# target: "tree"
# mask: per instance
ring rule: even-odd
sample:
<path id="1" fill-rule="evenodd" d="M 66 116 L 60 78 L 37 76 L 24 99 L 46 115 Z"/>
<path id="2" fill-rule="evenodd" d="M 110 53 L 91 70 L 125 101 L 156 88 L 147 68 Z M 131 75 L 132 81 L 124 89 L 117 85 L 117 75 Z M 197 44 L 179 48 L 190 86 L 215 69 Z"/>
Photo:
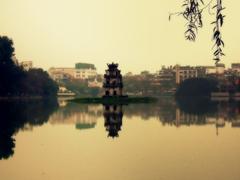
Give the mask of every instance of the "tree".
<path id="1" fill-rule="evenodd" d="M 170 14 L 169 19 L 170 21 L 171 16 L 176 14 L 178 15 L 182 15 L 187 22 L 187 29 L 185 32 L 185 38 L 190 41 L 195 41 L 197 32 L 199 27 L 200 29 L 203 25 L 202 18 L 202 14 L 205 9 L 211 7 L 216 10 L 215 16 L 215 20 L 210 24 L 214 25 L 213 31 L 213 35 L 214 47 L 215 48 L 214 53 L 213 53 L 216 64 L 220 61 L 221 57 L 225 55 L 223 52 L 224 43 L 222 39 L 221 27 L 223 26 L 224 17 L 226 17 L 221 12 L 225 9 L 222 4 L 222 0 L 210 0 L 208 4 L 205 5 L 204 0 L 184 0 L 184 2 L 182 5 L 185 9 L 181 12 L 174 13 Z M 217 2 L 213 5 L 211 4 L 215 1 Z"/>
<path id="2" fill-rule="evenodd" d="M 58 86 L 57 83 L 50 78 L 47 72 L 39 68 L 32 68 L 34 69 L 30 69 L 26 74 L 25 78 L 22 79 L 22 90 L 25 95 L 30 95 L 47 96 L 54 96 L 56 95 L 58 90 Z"/>
<path id="3" fill-rule="evenodd" d="M 212 91 L 213 92 L 214 92 L 218 90 L 218 83 L 216 80 L 204 78 L 190 78 L 192 79 L 187 79 L 181 83 L 176 92 L 176 96 L 179 97 L 210 97 Z"/>
<path id="4" fill-rule="evenodd" d="M 14 57 L 14 52 L 13 41 L 7 37 L 5 36 L 0 36 L 0 95 L 11 95 L 17 92 L 19 89 L 20 84 L 19 84 L 21 79 L 25 74 L 21 68 L 22 67 L 17 66 L 12 59 L 13 55 Z"/>
<path id="5" fill-rule="evenodd" d="M 12 56 L 14 56 L 14 50 L 15 50 L 13 46 L 13 41 L 6 36 L 0 36 L 0 66 L 7 66 L 7 65 L 11 66 L 13 65 Z"/>
<path id="6" fill-rule="evenodd" d="M 23 96 L 21 95 L 30 96 L 56 96 L 58 88 L 57 84 L 52 80 L 46 72 L 41 69 L 31 69 L 28 71 L 24 71 L 18 64 L 13 61 L 12 57 L 14 56 L 14 52 L 13 41 L 9 38 L 5 36 L 0 36 L 0 96 Z"/>

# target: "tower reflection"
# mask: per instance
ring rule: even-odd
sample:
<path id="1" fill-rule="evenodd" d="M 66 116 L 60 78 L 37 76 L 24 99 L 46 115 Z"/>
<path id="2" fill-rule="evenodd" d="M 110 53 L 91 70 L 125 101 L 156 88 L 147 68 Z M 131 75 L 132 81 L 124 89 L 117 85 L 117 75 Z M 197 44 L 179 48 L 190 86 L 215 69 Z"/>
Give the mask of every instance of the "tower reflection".
<path id="1" fill-rule="evenodd" d="M 121 131 L 122 121 L 123 116 L 122 105 L 104 105 L 104 113 L 103 111 L 104 119 L 104 125 L 106 129 L 107 132 L 108 130 L 108 137 L 113 137 L 111 138 L 119 137 L 119 131 Z"/>

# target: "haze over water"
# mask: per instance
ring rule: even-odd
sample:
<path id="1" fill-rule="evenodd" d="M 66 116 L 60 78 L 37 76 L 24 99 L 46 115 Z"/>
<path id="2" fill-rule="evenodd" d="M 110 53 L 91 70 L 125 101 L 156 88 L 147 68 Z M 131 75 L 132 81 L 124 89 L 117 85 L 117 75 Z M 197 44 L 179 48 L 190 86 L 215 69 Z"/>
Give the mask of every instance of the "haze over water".
<path id="1" fill-rule="evenodd" d="M 82 105 L 60 101 L 8 102 L 4 101 L 0 102 L 0 143 L 0 179 L 9 180 L 16 179 L 20 180 L 83 179 L 127 179 L 131 180 L 148 179 L 170 179 L 225 180 L 240 180 L 240 157 L 239 153 L 240 149 L 239 139 L 240 135 L 240 102 L 217 102 L 195 101 L 195 107 L 191 101 L 176 102 L 172 99 L 161 99 L 157 104 L 144 104 L 110 107 L 99 105 Z"/>

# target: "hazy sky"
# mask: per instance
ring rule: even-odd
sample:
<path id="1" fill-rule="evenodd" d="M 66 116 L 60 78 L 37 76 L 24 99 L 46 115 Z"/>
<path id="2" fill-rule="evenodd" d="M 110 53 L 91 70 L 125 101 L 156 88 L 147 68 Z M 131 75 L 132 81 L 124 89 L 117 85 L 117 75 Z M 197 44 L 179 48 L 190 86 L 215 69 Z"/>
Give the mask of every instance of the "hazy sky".
<path id="1" fill-rule="evenodd" d="M 183 65 L 189 64 L 211 65 L 214 63 L 212 59 L 212 47 L 213 43 L 211 40 L 213 26 L 209 25 L 214 19 L 214 16 L 210 16 L 206 11 L 204 19 L 204 28 L 200 30 L 197 42 L 193 43 L 184 40 L 185 23 L 181 17 L 173 17 L 170 23 L 168 19 L 169 12 L 174 12 L 180 10 L 182 1 L 172 0 L 0 0 L 0 35 L 6 35 L 12 38 L 14 41 L 16 52 L 16 56 L 20 61 L 27 60 L 32 60 L 35 66 L 42 67 L 47 70 L 50 67 L 69 67 L 74 66 L 75 62 L 80 62 L 95 63 L 99 73 L 103 73 L 106 68 L 106 63 L 114 61 L 119 63 L 122 70 L 125 73 L 129 71 L 136 73 L 146 69 L 152 71 L 156 71 L 163 65 L 173 65 L 177 63 Z M 222 59 L 222 62 L 229 66 L 231 62 L 240 62 L 240 28 L 239 13 L 240 1 L 223 0 L 224 4 L 227 8 L 224 12 L 226 14 L 225 25 L 223 29 L 223 37 L 226 45 L 225 52 L 227 56 Z"/>

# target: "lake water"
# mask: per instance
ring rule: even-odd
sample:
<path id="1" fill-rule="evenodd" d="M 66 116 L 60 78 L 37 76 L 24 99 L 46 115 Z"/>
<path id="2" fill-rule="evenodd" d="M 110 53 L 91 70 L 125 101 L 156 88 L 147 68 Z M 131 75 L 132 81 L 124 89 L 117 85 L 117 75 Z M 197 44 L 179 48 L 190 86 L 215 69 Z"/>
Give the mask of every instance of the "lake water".
<path id="1" fill-rule="evenodd" d="M 7 180 L 119 180 L 228 180 L 240 180 L 240 102 L 213 102 L 206 100 L 183 100 L 176 102 L 169 98 L 160 100 L 155 104 L 143 104 L 123 106 L 99 105 L 85 105 L 69 103 L 63 100 L 33 101 L 26 102 L 4 101 L 0 102 L 0 180 Z"/>

